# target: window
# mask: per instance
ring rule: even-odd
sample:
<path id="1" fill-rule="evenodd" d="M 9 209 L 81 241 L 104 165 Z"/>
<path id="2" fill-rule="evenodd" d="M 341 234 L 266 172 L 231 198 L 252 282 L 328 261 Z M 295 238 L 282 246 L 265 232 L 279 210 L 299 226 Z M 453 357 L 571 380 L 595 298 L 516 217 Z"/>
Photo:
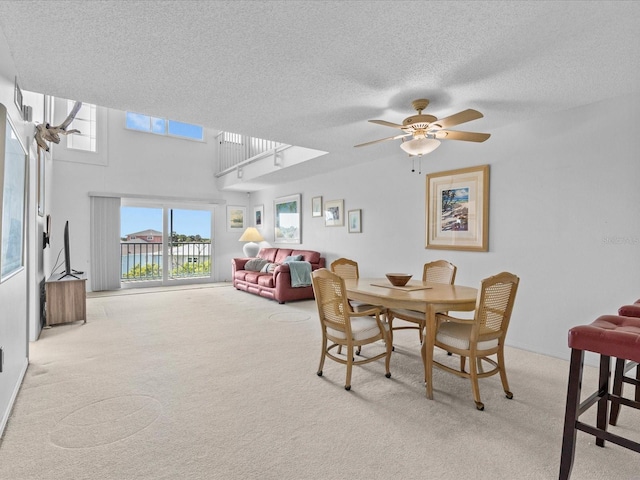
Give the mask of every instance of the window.
<path id="1" fill-rule="evenodd" d="M 165 124 L 165 119 L 153 117 L 147 115 L 139 114 L 131 112 L 127 112 L 126 117 L 126 127 L 130 129 L 164 135 L 166 133 Z"/>
<path id="2" fill-rule="evenodd" d="M 93 104 L 83 103 L 70 126 L 71 129 L 77 129 L 81 132 L 72 134 L 66 136 L 67 148 L 92 152 L 96 152 L 96 105 Z M 76 101 L 67 100 L 67 113 L 70 113 Z"/>
<path id="3" fill-rule="evenodd" d="M 203 127 L 195 125 L 176 121 L 172 120 L 168 120 L 168 135 L 173 136 L 187 138 L 198 140 L 203 140 Z"/>
<path id="4" fill-rule="evenodd" d="M 132 112 L 126 112 L 126 128 L 134 130 L 157 134 L 202 141 L 204 139 L 203 132 L 203 127 L 197 125 L 160 118 Z"/>

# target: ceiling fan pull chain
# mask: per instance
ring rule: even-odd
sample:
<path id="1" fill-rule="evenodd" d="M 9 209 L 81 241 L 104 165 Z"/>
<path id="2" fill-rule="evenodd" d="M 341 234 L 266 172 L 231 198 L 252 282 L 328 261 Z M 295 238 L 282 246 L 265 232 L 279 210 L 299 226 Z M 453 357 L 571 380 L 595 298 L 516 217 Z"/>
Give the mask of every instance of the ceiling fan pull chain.
<path id="1" fill-rule="evenodd" d="M 419 173 L 421 176 L 422 171 L 421 173 L 421 157 L 419 157 Z"/>
<path id="2" fill-rule="evenodd" d="M 415 171 L 415 161 L 416 160 L 412 159 L 412 167 L 411 172 L 414 173 Z"/>

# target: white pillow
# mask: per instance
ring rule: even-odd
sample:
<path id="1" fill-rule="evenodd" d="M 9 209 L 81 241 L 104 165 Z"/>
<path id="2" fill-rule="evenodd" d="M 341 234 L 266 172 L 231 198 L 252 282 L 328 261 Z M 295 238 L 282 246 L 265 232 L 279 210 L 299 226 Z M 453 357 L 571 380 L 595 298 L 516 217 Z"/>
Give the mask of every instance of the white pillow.
<path id="1" fill-rule="evenodd" d="M 277 263 L 266 263 L 268 264 L 264 265 L 260 271 L 260 272 L 265 273 L 273 273 L 273 272 L 278 265 Z"/>
<path id="2" fill-rule="evenodd" d="M 269 263 L 269 261 L 264 259 L 259 258 L 255 258 L 246 262 L 244 269 L 250 271 L 260 272 L 264 265 Z"/>

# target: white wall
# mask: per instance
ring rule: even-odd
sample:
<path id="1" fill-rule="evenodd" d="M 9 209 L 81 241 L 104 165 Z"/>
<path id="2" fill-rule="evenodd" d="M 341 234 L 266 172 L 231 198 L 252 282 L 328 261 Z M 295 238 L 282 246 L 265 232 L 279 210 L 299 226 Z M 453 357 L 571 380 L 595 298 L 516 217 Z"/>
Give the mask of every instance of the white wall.
<path id="1" fill-rule="evenodd" d="M 0 284 L 0 345 L 4 353 L 4 361 L 3 370 L 0 374 L 0 435 L 2 434 L 12 406 L 28 364 L 28 344 L 27 340 L 28 310 L 27 295 L 28 289 L 27 276 L 27 264 L 24 269 Z M 0 103 L 4 104 L 25 146 L 27 142 L 27 133 L 29 125 L 23 122 L 17 107 L 14 103 L 14 79 L 16 74 L 13 61 L 5 43 L 0 40 Z M 25 239 L 24 247 L 27 251 L 27 243 Z M 33 188 L 29 183 L 28 187 Z"/>
<path id="2" fill-rule="evenodd" d="M 87 288 L 91 283 L 89 227 L 90 223 L 90 192 L 104 192 L 153 198 L 164 197 L 156 204 L 178 207 L 188 205 L 187 199 L 202 199 L 201 206 L 210 205 L 217 200 L 224 203 L 214 207 L 214 280 L 230 280 L 230 259 L 242 252 L 242 244 L 238 242 L 239 234 L 226 232 L 226 208 L 224 202 L 234 205 L 246 205 L 248 196 L 243 193 L 221 193 L 217 189 L 213 172 L 214 136 L 216 132 L 205 129 L 205 142 L 199 142 L 127 130 L 125 126 L 125 112 L 116 110 L 99 108 L 98 121 L 102 117 L 107 125 L 106 132 L 109 145 L 100 144 L 105 138 L 98 136 L 98 154 L 68 151 L 65 147 L 65 141 L 53 146 L 53 206 L 52 214 L 54 234 L 51 243 L 54 256 L 63 248 L 63 225 L 69 220 L 72 263 L 74 269 L 87 272 L 88 277 Z M 64 119 L 67 111 L 57 107 L 56 121 Z"/>
<path id="3" fill-rule="evenodd" d="M 420 278 L 424 262 L 444 257 L 458 266 L 457 283 L 477 287 L 481 279 L 505 270 L 517 274 L 521 280 L 507 341 L 511 346 L 568 359 L 567 331 L 571 326 L 590 322 L 602 314 L 616 313 L 618 306 L 640 299 L 640 222 L 636 222 L 640 197 L 637 181 L 640 176 L 640 138 L 637 134 L 640 96 L 625 96 L 500 129 L 485 143 L 446 142 L 432 154 L 422 160 L 422 175 L 410 172 L 412 162 L 400 151 L 387 158 L 379 158 L 375 147 L 371 147 L 371 162 L 251 195 L 251 205 L 265 204 L 264 239 L 273 241 L 273 198 L 302 192 L 303 216 L 303 248 L 321 250 L 329 263 L 342 255 L 359 261 L 361 276 L 381 276 L 388 271 L 407 271 Z M 483 164 L 490 164 L 490 203 L 489 252 L 467 252 L 425 249 L 425 174 Z M 311 216 L 311 198 L 319 195 L 325 200 L 345 199 L 345 210 L 362 209 L 362 234 L 349 234 L 346 227 L 324 227 L 324 219 Z"/>

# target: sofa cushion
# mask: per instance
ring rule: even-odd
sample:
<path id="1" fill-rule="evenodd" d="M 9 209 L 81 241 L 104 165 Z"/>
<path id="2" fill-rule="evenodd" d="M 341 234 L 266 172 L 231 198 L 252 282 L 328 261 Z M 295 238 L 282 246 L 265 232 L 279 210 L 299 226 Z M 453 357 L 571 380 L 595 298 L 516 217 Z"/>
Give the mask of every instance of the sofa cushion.
<path id="1" fill-rule="evenodd" d="M 246 275 L 251 272 L 244 270 L 237 270 L 234 274 L 234 278 L 237 280 L 245 280 Z"/>
<path id="2" fill-rule="evenodd" d="M 259 258 L 255 258 L 250 260 L 245 264 L 245 270 L 259 272 L 265 265 L 269 263 L 269 261 L 265 259 Z"/>
<path id="3" fill-rule="evenodd" d="M 317 264 L 320 259 L 320 253 L 316 251 L 302 250 L 292 250 L 291 255 L 302 255 L 302 260 L 313 264 Z"/>
<path id="4" fill-rule="evenodd" d="M 266 276 L 269 274 L 262 274 L 258 272 L 247 271 L 244 280 L 249 283 L 258 284 L 258 278 L 261 276 Z"/>
<path id="5" fill-rule="evenodd" d="M 270 274 L 261 274 L 258 278 L 258 285 L 271 288 L 274 288 L 275 286 L 274 276 Z"/>
<path id="6" fill-rule="evenodd" d="M 278 249 L 278 250 L 275 256 L 274 262 L 277 263 L 283 263 L 286 257 L 291 255 L 292 250 L 290 249 Z"/>
<path id="7" fill-rule="evenodd" d="M 276 257 L 276 253 L 277 253 L 279 249 L 277 248 L 262 248 L 259 252 L 257 257 L 260 258 L 268 260 L 270 262 L 274 262 Z"/>

